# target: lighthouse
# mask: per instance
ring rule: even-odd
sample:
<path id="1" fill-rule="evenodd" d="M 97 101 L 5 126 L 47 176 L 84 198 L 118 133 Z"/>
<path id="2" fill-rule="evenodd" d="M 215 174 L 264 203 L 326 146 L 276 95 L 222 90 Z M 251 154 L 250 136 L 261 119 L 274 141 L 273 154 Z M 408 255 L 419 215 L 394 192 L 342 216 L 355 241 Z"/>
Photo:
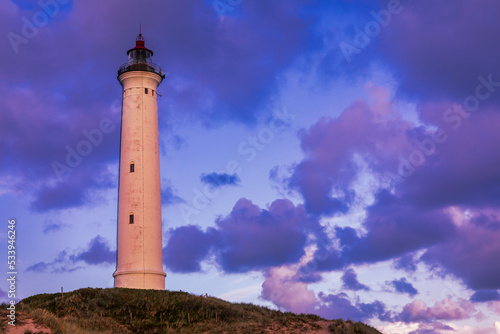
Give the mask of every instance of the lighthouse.
<path id="1" fill-rule="evenodd" d="M 118 69 L 118 80 L 122 87 L 122 104 L 118 204 L 118 230 L 117 267 L 114 275 L 115 287 L 142 289 L 165 289 L 165 280 L 166 274 L 163 269 L 162 256 L 161 186 L 160 180 L 159 143 L 157 95 L 157 88 L 165 77 L 160 67 L 152 62 L 153 51 L 146 48 L 143 36 L 139 33 L 134 47 L 127 51 L 128 61 Z"/>

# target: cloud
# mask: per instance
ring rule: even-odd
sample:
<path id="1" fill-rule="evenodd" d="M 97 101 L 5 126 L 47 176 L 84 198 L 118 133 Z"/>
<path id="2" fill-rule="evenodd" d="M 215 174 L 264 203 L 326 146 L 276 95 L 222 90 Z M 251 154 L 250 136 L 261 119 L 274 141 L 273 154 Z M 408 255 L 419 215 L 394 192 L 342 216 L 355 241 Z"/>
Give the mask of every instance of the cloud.
<path id="1" fill-rule="evenodd" d="M 60 230 L 64 227 L 68 225 L 63 223 L 59 220 L 54 220 L 46 219 L 44 223 L 43 233 L 46 234 L 59 231 Z"/>
<path id="2" fill-rule="evenodd" d="M 19 192 L 32 195 L 31 208 L 38 211 L 75 207 L 99 203 L 92 194 L 116 185 L 114 175 L 108 168 L 107 164 L 118 158 L 118 130 L 103 134 L 98 145 L 85 146 L 85 156 L 79 155 L 77 151 L 80 143 L 89 142 L 83 131 L 91 132 L 100 128 L 100 122 L 105 119 L 116 128 L 116 114 L 110 113 L 110 104 L 100 102 L 86 110 L 78 106 L 70 110 L 61 102 L 54 98 L 48 98 L 55 93 L 47 92 L 43 88 L 38 92 L 32 87 L 1 89 L 7 101 L 0 117 L 1 142 L 0 149 L 4 154 L 0 160 L 7 159 L 5 173 L 17 181 L 11 186 Z M 53 167 L 54 162 L 64 166 L 60 178 Z M 76 152 L 69 166 L 66 160 L 70 151 Z M 30 117 L 26 117 L 25 110 L 30 110 Z M 47 137 L 47 133 L 54 134 Z"/>
<path id="3" fill-rule="evenodd" d="M 431 153 L 421 165 L 416 167 L 414 172 L 397 189 L 398 195 L 404 196 L 415 205 L 423 208 L 457 206 L 479 209 L 491 207 L 498 207 L 500 203 L 500 170 L 496 167 L 500 162 L 500 155 L 495 153 L 495 149 L 500 142 L 500 135 L 495 130 L 500 124 L 500 113 L 494 109 L 473 113 L 467 119 L 461 118 L 456 112 L 448 113 L 456 108 L 450 103 L 422 105 L 422 114 L 432 116 L 423 116 L 431 119 L 432 124 L 439 127 L 446 136 L 446 140 L 442 143 L 432 145 L 431 134 L 417 130 L 410 133 L 413 141 L 420 143 L 414 147 L 415 152 L 423 152 L 421 148 L 425 142 L 427 146 L 426 152 Z M 445 117 L 452 116 L 462 119 L 461 123 L 443 121 Z M 486 132 L 491 134 L 486 141 L 483 135 Z M 405 156 L 409 159 L 410 153 Z"/>
<path id="4" fill-rule="evenodd" d="M 414 288 L 412 284 L 407 281 L 406 278 L 402 278 L 398 280 L 394 280 L 388 283 L 391 285 L 395 288 L 396 292 L 401 293 L 405 293 L 409 295 L 411 297 L 413 297 L 418 294 L 418 290 Z"/>
<path id="5" fill-rule="evenodd" d="M 262 286 L 262 298 L 272 302 L 280 308 L 297 313 L 312 313 L 317 314 L 328 319 L 336 319 L 341 318 L 355 320 L 365 320 L 375 316 L 382 320 L 386 321 L 391 320 L 390 312 L 387 312 L 384 304 L 378 300 L 371 303 L 351 302 L 345 293 L 333 294 L 327 294 L 320 292 L 317 297 L 314 292 L 307 287 L 309 283 L 300 280 L 301 275 L 300 272 L 305 264 L 310 262 L 314 257 L 314 247 L 306 249 L 306 252 L 297 263 L 272 268 L 265 272 L 265 280 Z M 352 277 L 347 280 L 352 285 Z M 347 270 L 349 276 L 352 272 Z M 357 282 L 359 289 L 359 282 Z"/>
<path id="6" fill-rule="evenodd" d="M 99 195 L 101 192 L 116 186 L 116 174 L 110 171 L 106 167 L 102 166 L 87 166 L 75 171 L 68 179 L 60 181 L 43 184 L 35 193 L 36 198 L 32 203 L 31 207 L 35 210 L 39 212 L 77 207 L 87 205 L 97 205 L 103 203 L 103 197 Z M 95 174 L 91 173 L 90 170 L 94 170 Z"/>
<path id="7" fill-rule="evenodd" d="M 162 183 L 161 190 L 161 201 L 162 205 L 168 205 L 180 203 L 184 202 L 184 200 L 176 194 L 177 190 L 170 184 L 170 181 L 165 181 Z"/>
<path id="8" fill-rule="evenodd" d="M 417 268 L 418 261 L 415 259 L 415 255 L 411 253 L 407 253 L 394 260 L 393 263 L 394 268 L 397 269 L 403 270 L 407 272 L 415 272 Z"/>
<path id="9" fill-rule="evenodd" d="M 500 237 L 500 232 L 497 228 L 498 219 L 496 215 L 490 216 L 481 215 L 480 224 L 477 219 L 456 221 L 461 225 L 457 228 L 457 232 L 453 237 L 442 243 L 432 246 L 422 255 L 421 259 L 430 266 L 437 266 L 437 268 L 441 268 L 444 273 L 449 273 L 463 280 L 468 287 L 474 290 L 493 290 L 500 289 L 500 268 L 494 264 L 500 262 L 500 246 L 497 241 Z"/>
<path id="10" fill-rule="evenodd" d="M 192 272 L 196 272 L 201 270 L 200 262 L 206 258 L 211 247 L 215 245 L 218 241 L 218 237 L 215 229 L 210 228 L 205 232 L 201 230 L 198 226 L 188 225 L 169 230 L 169 240 L 167 244 L 163 249 L 163 261 L 166 267 L 175 272 L 187 273 Z"/>
<path id="11" fill-rule="evenodd" d="M 41 272 L 60 273 L 69 272 L 73 272 L 78 270 L 83 269 L 83 267 L 74 265 L 71 259 L 71 255 L 68 254 L 68 251 L 61 251 L 54 260 L 50 262 L 46 262 L 42 261 L 34 264 L 28 267 L 25 271 Z"/>
<path id="12" fill-rule="evenodd" d="M 353 102 L 338 118 L 334 119 L 323 117 L 309 128 L 300 133 L 301 147 L 305 157 L 296 167 L 289 181 L 289 187 L 297 191 L 302 195 L 306 209 L 312 214 L 327 215 L 346 212 L 356 198 L 356 193 L 353 184 L 361 169 L 357 159 L 361 158 L 375 172 L 397 169 L 399 162 L 398 156 L 409 150 L 407 132 L 413 128 L 412 124 L 401 119 L 399 112 L 390 101 L 389 89 L 367 85 L 370 101 L 359 99 Z"/>
<path id="13" fill-rule="evenodd" d="M 436 322 L 428 323 L 419 323 L 417 329 L 409 333 L 410 334 L 428 334 L 443 333 L 443 331 L 445 331 L 444 333 L 449 333 L 450 331 L 454 333 L 458 332 L 454 328 L 442 323 L 438 321 L 434 321 Z"/>
<path id="14" fill-rule="evenodd" d="M 406 323 L 411 322 L 432 322 L 438 320 L 456 320 L 467 319 L 475 315 L 477 311 L 476 310 L 472 303 L 464 299 L 459 299 L 456 302 L 447 298 L 436 302 L 433 307 L 429 307 L 422 301 L 417 299 L 403 307 L 403 311 L 400 313 L 399 318 Z"/>
<path id="15" fill-rule="evenodd" d="M 471 296 L 470 301 L 475 302 L 499 301 L 500 301 L 500 293 L 496 290 L 480 290 L 478 291 L 477 291 Z"/>
<path id="16" fill-rule="evenodd" d="M 71 261 L 75 263 L 75 262 L 82 261 L 86 263 L 91 265 L 108 264 L 114 264 L 116 261 L 116 251 L 112 251 L 109 246 L 105 239 L 98 235 L 90 241 L 87 249 L 74 255 L 70 256 Z"/>
<path id="17" fill-rule="evenodd" d="M 216 228 L 210 228 L 204 232 L 197 226 L 180 227 L 170 231 L 170 238 L 164 252 L 165 256 L 165 264 L 173 270 L 184 272 L 196 271 L 200 269 L 199 263 L 210 254 L 214 254 L 216 263 L 226 272 L 246 272 L 254 270 L 263 270 L 275 266 L 280 266 L 297 262 L 304 254 L 304 249 L 308 243 L 308 236 L 323 233 L 323 229 L 317 220 L 307 215 L 302 205 L 295 206 L 291 201 L 283 199 L 275 201 L 269 205 L 268 209 L 261 209 L 250 201 L 243 198 L 237 201 L 229 215 L 216 219 Z M 176 238 L 183 241 L 179 242 Z"/>
<path id="18" fill-rule="evenodd" d="M 353 303 L 350 301 L 345 293 L 331 294 L 325 294 L 321 291 L 318 296 L 321 303 L 315 313 L 327 319 L 350 319 L 356 321 L 365 321 L 371 318 L 376 317 L 383 321 L 391 321 L 390 313 L 386 309 L 385 304 L 380 301 L 375 301 L 371 303 L 360 303 L 362 302 Z"/>
<path id="19" fill-rule="evenodd" d="M 495 129 L 500 128 L 500 115 L 496 109 L 486 109 L 457 121 L 446 121 L 445 115 L 459 116 L 450 101 L 439 103 L 422 103 L 420 111 L 423 119 L 438 128 L 413 124 L 402 119 L 384 88 L 368 86 L 370 101 L 356 100 L 336 119 L 324 117 L 300 134 L 301 146 L 305 157 L 294 169 L 288 185 L 302 195 L 307 212 L 316 215 L 341 215 L 349 210 L 358 197 L 354 182 L 362 173 L 369 173 L 381 182 L 375 187 L 374 202 L 367 207 L 362 230 L 351 227 L 334 227 L 340 248 L 330 252 L 329 264 L 317 262 L 318 270 L 333 270 L 348 264 L 377 262 L 396 258 L 395 267 L 414 271 L 417 261 L 412 255 L 418 250 L 427 250 L 421 259 L 431 265 L 436 265 L 462 279 L 472 289 L 497 289 L 500 280 L 496 269 L 500 252 L 494 246 L 490 248 L 480 247 L 480 244 L 497 244 L 499 220 L 486 215 L 465 226 L 457 227 L 450 215 L 452 207 L 469 208 L 479 216 L 482 211 L 500 206 L 500 155 L 493 153 L 500 144 L 500 135 Z M 406 175 L 400 173 L 417 154 L 421 158 Z M 436 133 L 442 134 L 438 143 L 434 140 Z M 359 159 L 367 166 L 360 168 Z M 493 134 L 485 140 L 485 132 Z M 383 181 L 389 176 L 389 182 Z"/>
<path id="20" fill-rule="evenodd" d="M 362 284 L 358 281 L 356 272 L 351 268 L 347 268 L 344 272 L 341 278 L 343 285 L 342 284 L 343 289 L 356 291 L 361 290 L 370 291 L 369 287 L 363 284 Z"/>
<path id="21" fill-rule="evenodd" d="M 265 280 L 262 285 L 262 292 L 261 297 L 266 300 L 272 301 L 277 306 L 281 309 L 296 313 L 311 313 L 317 303 L 316 297 L 313 291 L 308 288 L 308 284 L 303 282 L 297 281 L 292 278 L 296 275 L 296 271 L 288 266 L 272 268 L 265 273 Z"/>
<path id="22" fill-rule="evenodd" d="M 24 43 L 19 45 L 17 54 L 8 44 L 1 70 L 5 83 L 0 83 L 0 97 L 4 102 L 0 119 L 0 162 L 5 166 L 3 174 L 20 178 L 13 187 L 22 187 L 25 197 L 33 195 L 32 209 L 40 211 L 81 207 L 102 203 L 91 194 L 116 187 L 117 182 L 107 168 L 116 164 L 119 157 L 120 87 L 116 79 L 116 70 L 127 59 L 125 53 L 133 45 L 138 28 L 126 22 L 149 22 L 142 27 L 147 45 L 155 51 L 154 60 L 172 75 L 160 86 L 160 93 L 168 91 L 158 108 L 172 112 L 160 114 L 160 128 L 173 119 L 195 119 L 208 126 L 229 121 L 251 124 L 270 109 L 272 99 L 278 92 L 282 84 L 282 74 L 302 59 L 322 48 L 322 36 L 318 30 L 312 28 L 324 9 L 320 4 L 311 4 L 301 0 L 291 0 L 285 4 L 273 3 L 257 4 L 246 2 L 238 6 L 239 20 L 232 17 L 220 18 L 211 3 L 202 4 L 192 0 L 177 2 L 157 2 L 138 8 L 132 0 L 124 1 L 118 12 L 114 5 L 91 1 L 61 6 L 53 18 Z M 115 130 L 105 135 L 103 140 L 71 173 L 71 178 L 59 183 L 52 167 L 54 161 L 65 165 L 66 146 L 76 150 L 81 140 L 87 140 L 81 131 L 97 129 L 104 118 L 110 118 Z M 22 17 L 31 15 L 42 9 L 37 3 L 26 7 L 7 2 L 0 12 L 0 30 L 22 35 Z M 108 55 L 96 61 L 94 54 Z M 151 20 L 159 15 L 164 19 Z M 53 52 L 46 52 L 48 46 Z"/>
<path id="23" fill-rule="evenodd" d="M 341 255 L 347 263 L 368 263 L 386 260 L 404 255 L 405 253 L 431 246 L 437 243 L 448 239 L 454 232 L 455 228 L 453 223 L 447 214 L 439 210 L 423 210 L 404 200 L 398 198 L 386 191 L 381 191 L 376 196 L 375 203 L 367 208 L 367 217 L 363 223 L 367 233 L 360 237 L 357 231 L 350 227 L 337 227 L 336 232 L 341 248 Z"/>
<path id="24" fill-rule="evenodd" d="M 59 273 L 64 272 L 71 272 L 85 268 L 77 264 L 82 261 L 89 265 L 110 265 L 115 263 L 116 259 L 116 251 L 111 250 L 106 240 L 99 235 L 90 240 L 86 250 L 79 250 L 73 251 L 65 250 L 60 252 L 55 259 L 49 262 L 44 262 L 44 261 L 33 264 L 26 269 L 27 271 Z"/>
<path id="25" fill-rule="evenodd" d="M 238 185 L 241 181 L 237 174 L 219 173 L 214 172 L 207 174 L 203 174 L 200 176 L 200 180 L 204 183 L 209 185 L 213 187 L 214 188 L 219 188 L 223 186 L 230 185 Z"/>
<path id="26" fill-rule="evenodd" d="M 404 10 L 399 15 L 394 15 L 390 23 L 374 41 L 375 50 L 372 54 L 386 60 L 400 74 L 401 90 L 412 97 L 432 99 L 449 98 L 461 101 L 474 92 L 477 76 L 492 73 L 496 79 L 500 79 L 500 73 L 495 65 L 496 61 L 494 55 L 500 52 L 498 44 L 489 42 L 496 39 L 495 32 L 500 28 L 500 24 L 494 19 L 494 13 L 500 12 L 500 4 L 494 0 L 485 0 L 479 9 L 476 2 L 472 0 L 448 1 L 435 3 L 412 2 L 404 6 Z M 500 100 L 498 94 L 492 98 L 497 105 Z M 453 37 L 458 35 L 462 37 L 459 40 Z M 453 3 L 453 11 L 449 10 Z M 476 38 L 482 36 L 481 40 Z"/>

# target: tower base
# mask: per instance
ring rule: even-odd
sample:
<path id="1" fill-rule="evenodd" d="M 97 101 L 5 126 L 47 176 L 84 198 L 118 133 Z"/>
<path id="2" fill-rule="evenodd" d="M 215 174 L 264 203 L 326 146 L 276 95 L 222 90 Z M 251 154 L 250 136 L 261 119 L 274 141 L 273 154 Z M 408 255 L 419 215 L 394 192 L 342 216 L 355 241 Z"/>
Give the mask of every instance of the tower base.
<path id="1" fill-rule="evenodd" d="M 165 281 L 166 273 L 157 271 L 141 271 L 137 270 L 135 271 L 126 271 L 116 272 L 112 275 L 115 277 L 115 287 L 119 288 L 146 289 L 165 290 Z"/>

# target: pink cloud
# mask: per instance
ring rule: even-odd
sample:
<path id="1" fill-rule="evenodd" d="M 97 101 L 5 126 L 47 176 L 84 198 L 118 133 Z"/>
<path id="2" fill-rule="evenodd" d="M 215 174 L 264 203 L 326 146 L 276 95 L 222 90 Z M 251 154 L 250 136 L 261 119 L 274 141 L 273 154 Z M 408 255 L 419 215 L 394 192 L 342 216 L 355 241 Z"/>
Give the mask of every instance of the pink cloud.
<path id="1" fill-rule="evenodd" d="M 461 298 L 457 301 L 453 301 L 447 297 L 442 300 L 437 302 L 432 307 L 428 307 L 424 301 L 417 299 L 410 303 L 404 306 L 402 313 L 400 315 L 401 320 L 408 322 L 431 322 L 437 320 L 455 320 L 466 319 L 476 315 L 477 311 L 471 302 Z"/>
<path id="2" fill-rule="evenodd" d="M 271 268 L 265 275 L 266 279 L 262 285 L 262 297 L 267 300 L 269 300 L 279 307 L 295 313 L 312 313 L 318 301 L 313 291 L 309 289 L 306 283 L 296 281 L 292 279 L 296 274 L 296 271 L 289 266 L 281 266 L 283 267 Z"/>

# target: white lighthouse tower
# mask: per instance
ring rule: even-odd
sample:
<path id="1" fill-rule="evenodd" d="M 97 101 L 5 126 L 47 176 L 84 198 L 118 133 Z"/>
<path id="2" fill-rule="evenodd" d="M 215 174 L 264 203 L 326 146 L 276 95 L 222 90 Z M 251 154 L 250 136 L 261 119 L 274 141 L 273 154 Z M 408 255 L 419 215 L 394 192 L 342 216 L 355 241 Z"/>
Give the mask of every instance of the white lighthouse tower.
<path id="1" fill-rule="evenodd" d="M 127 51 L 128 61 L 118 69 L 118 79 L 123 89 L 119 178 L 117 269 L 113 275 L 115 279 L 115 287 L 142 289 L 165 289 L 165 274 L 162 263 L 161 191 L 160 182 L 159 143 L 157 95 L 157 88 L 164 78 L 161 68 L 152 62 L 153 52 L 146 48 L 141 32 L 137 37 L 135 47 Z"/>

